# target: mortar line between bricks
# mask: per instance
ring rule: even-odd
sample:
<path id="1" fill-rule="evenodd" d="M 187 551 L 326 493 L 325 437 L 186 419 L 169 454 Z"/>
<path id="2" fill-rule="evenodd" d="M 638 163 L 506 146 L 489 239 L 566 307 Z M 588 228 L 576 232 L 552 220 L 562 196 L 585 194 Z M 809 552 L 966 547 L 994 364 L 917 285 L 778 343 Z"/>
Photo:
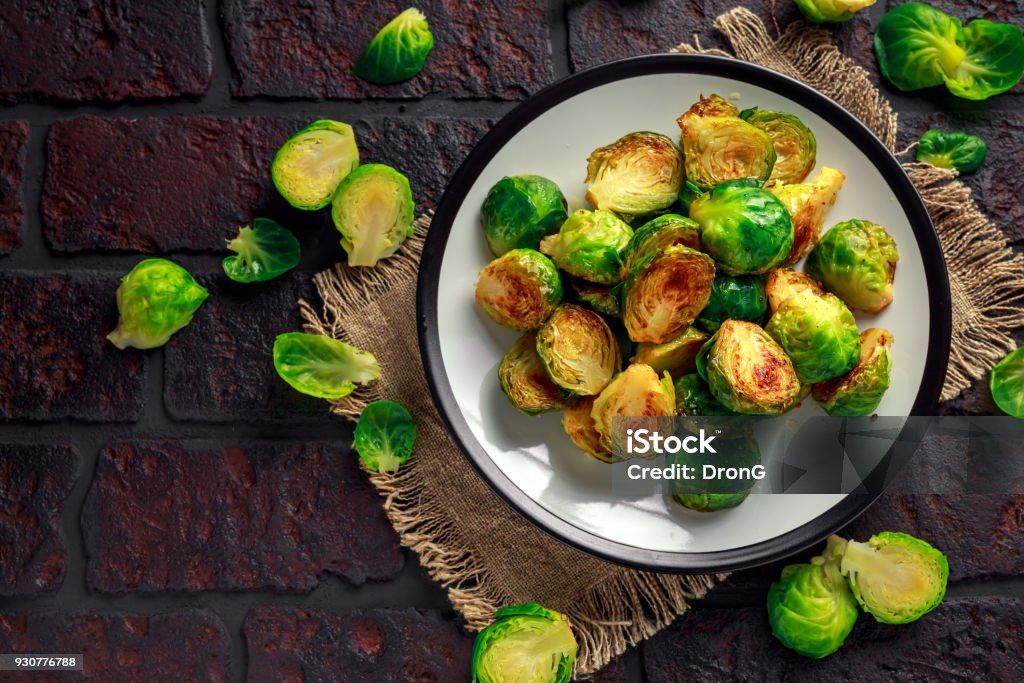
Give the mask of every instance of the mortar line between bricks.
<path id="1" fill-rule="evenodd" d="M 231 100 L 231 85 L 234 73 L 220 18 L 220 0 L 204 0 L 204 14 L 210 47 L 212 67 L 212 80 L 209 90 L 203 98 L 204 103 L 211 104 L 220 103 L 227 106 Z"/>

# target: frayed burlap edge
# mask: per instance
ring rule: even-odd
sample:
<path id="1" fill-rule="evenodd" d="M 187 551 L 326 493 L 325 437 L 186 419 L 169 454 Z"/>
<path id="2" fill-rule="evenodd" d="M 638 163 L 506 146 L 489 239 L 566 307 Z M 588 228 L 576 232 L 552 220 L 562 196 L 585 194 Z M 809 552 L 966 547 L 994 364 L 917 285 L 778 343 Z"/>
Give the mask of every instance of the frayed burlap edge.
<path id="1" fill-rule="evenodd" d="M 931 216 L 946 260 L 952 301 L 952 330 L 950 358 L 940 400 L 953 399 L 1017 346 L 1010 333 L 1024 325 L 1024 258 L 1012 252 L 1000 230 L 978 209 L 967 186 L 957 178 L 957 172 L 910 161 L 902 165 L 920 193 Z M 741 6 L 718 17 L 714 26 L 730 40 L 735 56 L 720 50 L 703 50 L 695 36 L 693 44 L 678 45 L 673 52 L 715 54 L 760 64 L 806 83 L 839 103 L 864 123 L 891 150 L 895 151 L 897 116 L 864 71 L 837 49 L 828 30 L 798 22 L 789 25 L 778 38 L 772 38 L 760 18 Z"/>

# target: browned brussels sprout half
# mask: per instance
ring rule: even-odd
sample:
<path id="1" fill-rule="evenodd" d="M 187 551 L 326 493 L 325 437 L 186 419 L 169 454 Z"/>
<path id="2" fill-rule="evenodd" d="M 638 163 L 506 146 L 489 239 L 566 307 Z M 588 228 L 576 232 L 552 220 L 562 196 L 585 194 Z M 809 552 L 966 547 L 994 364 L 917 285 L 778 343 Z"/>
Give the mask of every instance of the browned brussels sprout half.
<path id="1" fill-rule="evenodd" d="M 778 268 L 769 273 L 765 286 L 769 309 L 773 313 L 781 308 L 791 297 L 812 294 L 820 296 L 826 292 L 811 278 L 807 275 L 788 268 Z"/>
<path id="2" fill-rule="evenodd" d="M 671 431 L 676 412 L 674 390 L 671 378 L 666 372 L 662 378 L 649 366 L 641 364 L 632 364 L 619 374 L 607 385 L 594 402 L 592 414 L 596 428 L 601 437 L 600 443 L 604 449 L 620 457 L 630 457 L 625 448 L 626 435 L 618 433 L 622 422 L 614 419 L 619 417 L 646 418 L 640 422 L 629 421 L 635 427 L 666 433 Z"/>
<path id="3" fill-rule="evenodd" d="M 664 214 L 649 221 L 636 229 L 623 254 L 624 263 L 621 275 L 622 279 L 626 278 L 635 263 L 646 256 L 673 245 L 681 245 L 700 250 L 700 242 L 699 225 L 691 219 L 675 214 Z"/>
<path id="4" fill-rule="evenodd" d="M 638 342 L 651 342 L 659 344 L 667 341 L 693 323 L 696 317 L 708 303 L 715 274 L 715 265 L 710 256 L 684 246 L 671 246 L 658 253 L 650 254 L 637 262 L 623 286 L 621 297 L 624 323 L 631 340 Z"/>
<path id="5" fill-rule="evenodd" d="M 830 416 L 866 416 L 872 414 L 877 408 L 890 384 L 890 375 L 892 362 L 890 348 L 893 341 L 892 333 L 880 328 L 870 328 L 859 334 L 859 359 L 857 365 L 848 373 L 835 379 L 814 385 L 812 394 Z"/>
<path id="6" fill-rule="evenodd" d="M 594 312 L 572 304 L 564 304 L 555 311 L 539 331 L 537 339 L 537 350 L 543 364 L 554 383 L 579 396 L 597 395 L 609 382 L 621 366 L 621 351 L 613 333 L 602 317 Z"/>
<path id="7" fill-rule="evenodd" d="M 612 462 L 614 458 L 611 453 L 601 444 L 601 435 L 597 430 L 592 414 L 593 405 L 595 400 L 595 396 L 588 396 L 580 399 L 570 406 L 566 408 L 563 414 L 563 428 L 574 443 L 588 455 L 603 462 Z"/>
<path id="8" fill-rule="evenodd" d="M 683 182 L 683 159 L 678 148 L 667 136 L 650 132 L 630 133 L 611 144 L 594 150 L 588 160 L 586 183 L 587 187 L 586 199 L 596 209 L 611 211 L 626 218 L 647 215 L 666 209 L 675 202 Z"/>
<path id="9" fill-rule="evenodd" d="M 525 331 L 539 328 L 562 300 L 563 291 L 560 276 L 552 261 L 539 252 L 527 249 L 515 249 L 494 260 L 480 272 L 476 288 L 476 301 L 493 320 L 499 324 L 520 331 Z"/>
<path id="10" fill-rule="evenodd" d="M 708 190 L 728 180 L 752 178 L 764 181 L 768 179 L 776 160 L 776 152 L 771 137 L 764 131 L 741 119 L 737 108 L 719 95 L 704 96 L 676 121 L 681 129 L 686 179 L 703 190 Z"/>
<path id="11" fill-rule="evenodd" d="M 828 210 L 833 205 L 845 179 L 843 173 L 828 167 L 823 167 L 810 182 L 793 184 L 773 183 L 766 188 L 780 199 L 791 215 L 794 229 L 794 240 L 788 257 L 785 262 L 791 265 L 796 263 L 810 252 L 818 243 Z"/>
<path id="12" fill-rule="evenodd" d="M 809 174 L 816 163 L 816 140 L 811 130 L 797 117 L 789 113 L 755 109 L 742 111 L 740 116 L 749 123 L 766 132 L 772 140 L 776 154 L 776 160 L 769 179 L 787 183 L 801 183 Z"/>
<path id="13" fill-rule="evenodd" d="M 620 317 L 620 307 L 618 299 L 614 294 L 614 287 L 596 284 L 577 278 L 570 278 L 569 287 L 575 294 L 575 302 L 585 306 L 604 316 L 615 317 Z"/>
<path id="14" fill-rule="evenodd" d="M 535 415 L 545 412 L 558 409 L 563 406 L 566 394 L 550 380 L 537 352 L 536 333 L 531 331 L 521 336 L 503 358 L 498 367 L 499 382 L 503 392 L 519 410 L 529 415 Z"/>

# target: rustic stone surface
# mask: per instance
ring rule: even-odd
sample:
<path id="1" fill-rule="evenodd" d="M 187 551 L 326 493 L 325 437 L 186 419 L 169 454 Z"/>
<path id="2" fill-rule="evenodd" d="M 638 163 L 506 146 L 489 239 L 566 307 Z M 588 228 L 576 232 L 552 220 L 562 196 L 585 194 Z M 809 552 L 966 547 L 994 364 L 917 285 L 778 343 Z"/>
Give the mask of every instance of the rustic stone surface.
<path id="1" fill-rule="evenodd" d="M 74 101 L 92 100 L 110 102 L 131 99 L 166 98 L 205 93 L 212 81 L 212 62 L 202 3 L 191 0 L 110 0 L 53 1 L 11 0 L 0 4 L 0 25 L 4 38 L 0 45 L 0 97 L 19 99 L 35 96 Z"/>
<path id="2" fill-rule="evenodd" d="M 60 527 L 65 501 L 77 478 L 78 452 L 73 446 L 26 445 L 0 444 L 0 595 L 10 595 L 54 591 L 64 583 L 66 550 Z"/>
<path id="3" fill-rule="evenodd" d="M 110 275 L 93 277 L 9 272 L 0 275 L 0 347 L 5 351 L 0 356 L 0 419 L 52 420 L 70 418 L 91 421 L 135 421 L 141 413 L 144 400 L 145 374 L 142 354 L 132 349 L 120 351 L 104 338 L 117 324 L 115 297 L 118 278 Z"/>
<path id="4" fill-rule="evenodd" d="M 356 465 L 357 457 L 352 451 L 326 444 L 237 444 L 222 448 L 185 445 L 172 442 L 116 443 L 102 450 L 94 480 L 81 513 L 91 588 L 104 592 L 228 590 L 265 589 L 284 591 L 310 591 L 324 573 L 339 574 L 354 582 L 394 577 L 403 566 L 397 536 L 386 520 L 380 500 Z"/>
<path id="5" fill-rule="evenodd" d="M 440 0 L 424 0 L 416 5 L 427 17 L 436 42 L 422 72 L 409 81 L 395 85 L 373 85 L 350 74 L 351 67 L 377 31 L 395 16 L 399 8 L 393 4 L 332 0 L 301 7 L 286 0 L 230 0 L 221 7 L 227 44 L 238 75 L 232 91 L 237 96 L 356 98 L 372 97 L 405 98 L 436 94 L 458 97 L 520 99 L 550 82 L 553 72 L 545 3 L 539 0 L 514 0 L 498 3 L 451 3 Z"/>
<path id="6" fill-rule="evenodd" d="M 22 196 L 22 184 L 27 158 L 28 124 L 23 121 L 0 122 L 0 255 L 8 253 L 21 244 L 24 212 Z"/>
<path id="7" fill-rule="evenodd" d="M 184 610 L 151 615 L 82 613 L 68 614 L 53 611 L 24 614 L 0 614 L 0 652 L 19 654 L 83 654 L 83 672 L 68 675 L 70 680 L 118 681 L 148 683 L 152 681 L 228 681 L 231 677 L 229 637 L 223 624 L 214 613 L 206 610 Z M 42 680 L 40 673 L 5 673 L 2 680 L 14 682 Z M 63 676 L 51 675 L 44 680 L 64 680 Z"/>
<path id="8" fill-rule="evenodd" d="M 982 680 L 1015 681 L 1024 678 L 1024 641 L 1020 637 L 1024 624 L 1024 604 L 1017 598 L 979 598 L 971 599 L 948 599 L 938 608 L 915 623 L 896 627 L 880 624 L 863 614 L 842 649 L 825 659 L 813 662 L 783 647 L 771 634 L 765 608 L 696 610 L 678 618 L 674 624 L 645 643 L 642 649 L 646 679 L 650 683 L 675 683 L 679 681 L 763 680 L 844 681 L 855 683 L 884 680 Z"/>
<path id="9" fill-rule="evenodd" d="M 469 681 L 472 640 L 455 622 L 443 620 L 437 614 L 411 609 L 372 609 L 338 613 L 292 608 L 253 608 L 247 613 L 243 626 L 249 658 L 247 681 L 251 683 L 270 681 L 333 680 L 343 671 L 346 680 L 403 683 L 410 681 Z"/>

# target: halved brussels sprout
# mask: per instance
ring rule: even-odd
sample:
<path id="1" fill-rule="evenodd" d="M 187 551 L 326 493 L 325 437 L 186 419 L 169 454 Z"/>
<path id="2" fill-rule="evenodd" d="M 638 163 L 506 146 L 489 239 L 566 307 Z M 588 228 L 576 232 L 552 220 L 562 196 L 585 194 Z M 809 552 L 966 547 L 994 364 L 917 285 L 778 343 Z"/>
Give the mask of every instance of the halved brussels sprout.
<path id="1" fill-rule="evenodd" d="M 602 315 L 613 317 L 620 317 L 620 307 L 618 299 L 613 292 L 614 288 L 606 285 L 600 285 L 576 278 L 571 278 L 568 285 L 575 294 L 576 302 L 589 308 Z"/>
<path id="2" fill-rule="evenodd" d="M 413 78 L 422 70 L 426 59 L 434 45 L 434 39 L 425 16 L 421 11 L 415 8 L 409 8 L 397 15 L 376 34 L 354 65 L 351 73 L 372 83 L 379 84 L 393 84 Z"/>
<path id="3" fill-rule="evenodd" d="M 766 132 L 773 142 L 776 158 L 769 179 L 787 183 L 800 183 L 808 176 L 816 162 L 816 140 L 812 131 L 796 116 L 787 112 L 754 109 L 741 112 L 740 116 L 749 123 Z"/>
<path id="4" fill-rule="evenodd" d="M 667 372 L 661 377 L 649 366 L 635 362 L 621 372 L 603 389 L 594 402 L 591 414 L 596 429 L 600 435 L 600 443 L 603 449 L 621 457 L 630 457 L 625 448 L 627 440 L 626 435 L 619 432 L 622 428 L 615 417 L 646 418 L 640 422 L 629 420 L 633 428 L 645 428 L 663 433 L 670 433 L 673 426 L 673 418 L 676 414 L 674 390 L 671 378 Z"/>
<path id="5" fill-rule="evenodd" d="M 815 247 L 819 241 L 826 214 L 835 201 L 845 179 L 843 173 L 828 167 L 822 167 L 816 176 L 808 183 L 789 184 L 775 183 L 766 188 L 780 199 L 790 213 L 794 228 L 794 240 L 786 263 L 795 264 Z"/>
<path id="6" fill-rule="evenodd" d="M 675 214 L 664 214 L 651 220 L 637 228 L 623 255 L 624 264 L 621 275 L 622 279 L 626 278 L 634 265 L 641 259 L 650 254 L 658 252 L 668 246 L 681 245 L 700 250 L 700 237 L 698 224 L 691 219 Z"/>
<path id="7" fill-rule="evenodd" d="M 756 482 L 752 479 L 739 478 L 735 480 L 717 480 L 713 481 L 678 479 L 671 481 L 672 498 L 675 502 L 687 508 L 700 512 L 713 512 L 739 506 L 749 495 Z M 690 454 L 683 452 L 671 457 L 672 464 L 687 465 L 701 471 L 704 464 L 712 464 L 718 467 L 751 469 L 762 462 L 759 444 L 752 434 L 727 438 L 722 435 L 716 436 L 714 444 L 716 452 L 712 455 L 700 453 Z"/>
<path id="8" fill-rule="evenodd" d="M 716 331 L 725 319 L 734 319 L 760 323 L 767 311 L 767 299 L 764 285 L 761 278 L 754 276 L 734 276 L 720 275 L 713 281 L 709 302 L 697 318 L 697 324 L 711 334 Z"/>
<path id="9" fill-rule="evenodd" d="M 797 6 L 807 20 L 813 23 L 838 23 L 850 20 L 856 12 L 871 6 L 875 3 L 875 0 L 795 0 Z"/>
<path id="10" fill-rule="evenodd" d="M 473 646 L 471 671 L 473 683 L 566 683 L 570 681 L 577 651 L 577 644 L 568 619 L 560 613 L 547 609 L 536 603 L 502 608 L 496 611 L 494 621 L 477 635 Z"/>
<path id="11" fill-rule="evenodd" d="M 496 257 L 516 248 L 538 249 L 541 239 L 558 231 L 567 216 L 567 203 L 556 183 L 543 177 L 534 175 L 505 176 L 490 188 L 481 208 L 481 220 L 485 237 L 490 249 Z"/>
<path id="12" fill-rule="evenodd" d="M 410 185 L 406 176 L 384 164 L 365 164 L 346 176 L 339 186 L 332 202 L 332 219 L 341 236 L 341 244 L 347 253 L 349 266 L 374 266 L 378 260 L 393 255 L 407 238 L 413 234 L 414 206 Z"/>
<path id="13" fill-rule="evenodd" d="M 633 229 L 613 213 L 606 211 L 593 211 L 579 210 L 571 214 L 561 227 L 558 233 L 544 238 L 540 244 L 540 251 L 550 256 L 559 267 L 571 275 L 598 284 L 614 285 L 620 282 L 624 251 L 633 235 Z"/>
<path id="14" fill-rule="evenodd" d="M 118 326 L 106 338 L 120 350 L 130 346 L 140 349 L 156 348 L 165 344 L 173 334 L 187 326 L 195 313 L 208 296 L 208 291 L 198 283 L 186 269 L 166 259 L 152 258 L 140 261 L 122 279 L 116 291 L 116 299 L 119 316 Z"/>
<path id="15" fill-rule="evenodd" d="M 646 364 L 660 374 L 667 371 L 674 378 L 694 371 L 697 354 L 708 338 L 707 334 L 695 327 L 691 326 L 665 342 L 659 344 L 644 342 L 637 345 L 631 362 Z"/>
<path id="16" fill-rule="evenodd" d="M 756 324 L 744 321 L 726 320 L 698 354 L 697 370 L 707 382 L 712 393 L 724 406 L 736 412 L 751 415 L 779 415 L 790 409 L 802 396 L 802 386 L 790 360 L 778 343 Z"/>
<path id="17" fill-rule="evenodd" d="M 553 383 L 579 396 L 595 395 L 602 391 L 621 366 L 621 350 L 613 333 L 602 317 L 590 310 L 571 304 L 563 304 L 551 316 L 539 331 L 537 338 L 537 352 Z"/>
<path id="18" fill-rule="evenodd" d="M 900 532 L 882 532 L 873 536 L 865 543 L 844 540 L 834 536 L 829 541 L 843 544 L 840 570 L 846 577 L 856 601 L 879 622 L 889 624 L 903 624 L 913 622 L 936 607 L 945 596 L 949 570 L 947 559 L 943 553 L 924 541 Z"/>
<path id="19" fill-rule="evenodd" d="M 990 376 L 990 390 L 996 405 L 1004 412 L 1013 417 L 1024 418 L 1024 347 L 1020 347 L 1009 354 L 993 367 Z"/>
<path id="20" fill-rule="evenodd" d="M 928 130 L 920 137 L 916 157 L 917 161 L 926 162 L 939 167 L 954 169 L 961 173 L 972 173 L 980 167 L 987 155 L 987 145 L 979 136 L 957 131 L 946 132 L 937 130 Z"/>
<path id="21" fill-rule="evenodd" d="M 807 275 L 788 268 L 780 268 L 770 272 L 766 281 L 765 288 L 769 309 L 773 313 L 778 310 L 791 298 L 795 296 L 803 296 L 808 294 L 823 295 L 825 292 L 816 281 Z"/>
<path id="22" fill-rule="evenodd" d="M 683 182 L 683 159 L 679 150 L 669 137 L 651 132 L 632 132 L 611 144 L 594 150 L 588 158 L 586 183 L 587 187 L 586 200 L 597 209 L 611 211 L 628 218 L 651 214 L 667 208 L 675 202 Z"/>
<path id="23" fill-rule="evenodd" d="M 344 123 L 328 120 L 317 120 L 288 139 L 277 152 L 271 166 L 271 177 L 277 189 L 290 205 L 302 210 L 317 210 L 330 203 L 343 179 L 359 165 L 359 154 L 352 127 Z"/>
<path id="24" fill-rule="evenodd" d="M 588 396 L 579 399 L 572 405 L 565 408 L 562 423 L 564 429 L 574 443 L 590 456 L 603 462 L 612 462 L 614 458 L 610 451 L 606 450 L 601 443 L 601 435 L 597 430 L 592 414 L 593 404 L 595 400 L 595 396 Z"/>
<path id="25" fill-rule="evenodd" d="M 883 226 L 871 222 L 855 219 L 838 224 L 828 231 L 807 258 L 806 272 L 846 303 L 849 308 L 870 313 L 878 313 L 889 305 L 893 298 L 893 282 L 897 263 L 899 259 L 896 243 Z"/>
<path id="26" fill-rule="evenodd" d="M 787 259 L 794 240 L 793 226 L 789 213 L 781 201 L 771 193 L 740 180 L 717 185 L 712 191 L 696 200 L 691 206 L 690 215 L 701 226 L 701 240 L 704 250 L 711 256 L 726 275 L 757 274 L 765 272 Z"/>
<path id="27" fill-rule="evenodd" d="M 882 328 L 870 328 L 859 334 L 859 359 L 857 365 L 846 375 L 813 386 L 812 394 L 830 416 L 866 416 L 872 414 L 877 408 L 890 384 L 890 375 L 892 362 L 890 348 L 893 341 L 893 335 Z"/>
<path id="28" fill-rule="evenodd" d="M 776 340 L 789 357 L 800 381 L 809 384 L 833 379 L 850 371 L 857 365 L 860 354 L 859 336 L 855 318 L 843 302 L 833 294 L 808 295 L 792 298 L 775 311 L 766 326 L 765 331 Z"/>
<path id="29" fill-rule="evenodd" d="M 542 254 L 531 249 L 515 249 L 492 261 L 480 272 L 475 292 L 476 301 L 496 323 L 520 331 L 525 331 L 539 328 L 548 318 L 562 300 L 563 290 L 560 275 L 551 260 Z"/>
<path id="30" fill-rule="evenodd" d="M 669 246 L 659 253 L 650 254 L 637 261 L 623 285 L 621 296 L 623 320 L 630 339 L 637 342 L 664 343 L 691 324 L 708 303 L 715 274 L 715 265 L 711 258 L 705 254 L 685 246 Z"/>
<path id="31" fill-rule="evenodd" d="M 736 415 L 735 411 L 730 410 L 714 397 L 704 379 L 697 373 L 684 375 L 675 381 L 674 386 L 677 411 L 679 415 L 696 416 L 729 416 Z"/>
<path id="32" fill-rule="evenodd" d="M 519 410 L 529 415 L 535 415 L 563 407 L 566 395 L 548 376 L 537 352 L 536 333 L 531 331 L 521 336 L 503 358 L 498 367 L 499 382 L 503 392 Z"/>
<path id="33" fill-rule="evenodd" d="M 676 121 L 681 129 L 686 178 L 702 190 L 708 190 L 728 180 L 745 178 L 768 179 L 776 160 L 776 152 L 770 136 L 762 130 L 740 118 L 738 109 L 719 95 L 714 94 L 707 98 L 703 97 Z"/>

